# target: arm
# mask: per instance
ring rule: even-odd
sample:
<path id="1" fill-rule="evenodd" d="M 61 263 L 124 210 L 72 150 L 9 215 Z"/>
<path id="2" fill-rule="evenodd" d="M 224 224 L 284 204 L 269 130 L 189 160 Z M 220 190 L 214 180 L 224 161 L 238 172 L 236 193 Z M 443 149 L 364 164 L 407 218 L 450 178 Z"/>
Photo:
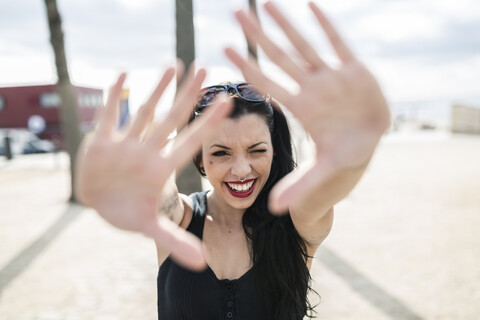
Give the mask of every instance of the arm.
<path id="1" fill-rule="evenodd" d="M 162 191 L 160 205 L 157 212 L 160 219 L 168 219 L 174 224 L 182 229 L 186 229 L 192 218 L 192 206 L 191 199 L 186 195 L 178 193 L 178 189 L 175 182 L 175 176 L 173 173 L 165 184 L 165 186 Z M 160 242 L 155 240 L 156 250 L 157 250 L 158 266 L 159 266 L 163 263 L 170 253 L 169 248 L 164 246 Z"/>
<path id="2" fill-rule="evenodd" d="M 291 174 L 281 181 L 274 189 L 272 197 L 285 197 L 286 193 L 290 195 L 289 209 L 294 225 L 307 244 L 315 250 L 327 236 L 333 222 L 333 206 L 348 195 L 360 181 L 369 164 L 379 140 L 390 124 L 390 118 L 388 110 L 383 113 L 383 117 L 379 117 L 375 114 L 375 121 L 368 121 L 364 128 L 358 130 L 357 136 L 349 136 L 346 140 L 339 139 L 330 150 L 329 155 L 317 154 L 313 163 Z M 358 135 L 365 135 L 360 139 Z M 353 146 L 348 144 L 353 141 Z"/>
<path id="3" fill-rule="evenodd" d="M 244 58 L 231 48 L 226 49 L 227 56 L 242 72 L 250 82 L 254 83 L 262 92 L 269 93 L 291 111 L 311 137 L 316 147 L 315 159 L 312 164 L 288 175 L 273 188 L 270 197 L 269 206 L 272 212 L 282 213 L 289 210 L 296 228 L 302 237 L 315 249 L 326 236 L 331 226 L 333 217 L 333 206 L 351 192 L 362 176 L 381 136 L 389 126 L 390 114 L 386 100 L 375 78 L 355 56 L 320 9 L 314 4 L 310 2 L 310 8 L 327 36 L 338 57 L 339 65 L 334 67 L 329 66 L 303 36 L 276 7 L 272 2 L 268 1 L 264 5 L 265 9 L 283 31 L 297 52 L 294 57 L 290 56 L 277 45 L 262 29 L 255 16 L 246 12 L 238 11 L 236 17 L 249 41 L 259 44 L 270 59 L 296 82 L 298 89 L 294 93 L 264 74 L 257 65 Z"/>
<path id="4" fill-rule="evenodd" d="M 304 240 L 311 251 L 315 252 L 318 247 L 328 235 L 332 227 L 334 211 L 333 206 L 349 194 L 360 180 L 368 166 L 368 162 L 356 168 L 347 168 L 340 170 L 324 181 L 320 181 L 309 190 L 304 196 L 304 200 L 292 205 L 289 210 L 293 222 L 297 230 Z"/>
<path id="5" fill-rule="evenodd" d="M 170 251 L 172 258 L 187 268 L 198 270 L 205 268 L 206 264 L 201 244 L 197 237 L 187 232 L 178 225 L 185 215 L 171 174 L 190 161 L 192 155 L 200 146 L 204 138 L 230 111 L 230 103 L 224 100 L 218 101 L 211 106 L 204 116 L 191 126 L 180 131 L 176 137 L 172 147 L 167 150 L 167 138 L 174 129 L 185 122 L 191 111 L 189 106 L 192 106 L 205 76 L 205 72 L 202 68 L 198 72 L 190 71 L 177 95 L 174 104 L 165 118 L 157 123 L 147 137 L 143 134 L 152 121 L 156 105 L 165 89 L 175 74 L 175 69 L 169 68 L 146 103 L 139 110 L 130 127 L 124 132 L 117 132 L 117 117 L 120 95 L 125 76 L 121 76 L 110 92 L 106 107 L 97 114 L 98 126 L 90 139 L 83 141 L 78 152 L 75 185 L 75 193 L 80 201 L 96 210 L 101 217 L 114 226 L 121 229 L 138 232 L 152 238 L 164 248 Z M 159 207 L 171 219 L 159 214 Z"/>
<path id="6" fill-rule="evenodd" d="M 173 173 L 166 182 L 162 192 L 160 205 L 158 211 L 158 215 L 166 217 L 172 221 L 177 225 L 180 225 L 184 215 L 184 205 L 182 195 L 178 193 L 178 189 L 175 183 L 175 176 Z"/>

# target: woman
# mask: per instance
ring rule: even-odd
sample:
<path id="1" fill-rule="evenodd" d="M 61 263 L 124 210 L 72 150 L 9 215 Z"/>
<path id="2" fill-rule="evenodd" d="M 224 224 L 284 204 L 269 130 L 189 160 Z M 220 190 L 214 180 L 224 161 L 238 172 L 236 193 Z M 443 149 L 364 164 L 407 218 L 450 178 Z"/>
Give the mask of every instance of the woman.
<path id="1" fill-rule="evenodd" d="M 160 319 L 179 319 L 190 318 L 217 319 L 222 317 L 244 319 L 281 319 L 284 315 L 291 319 L 302 318 L 311 307 L 307 302 L 310 259 L 317 247 L 308 247 L 293 225 L 290 214 L 279 217 L 271 214 L 267 207 L 268 195 L 272 187 L 294 169 L 289 129 L 284 115 L 271 99 L 256 93 L 250 84 L 241 83 L 208 87 L 203 90 L 190 121 L 198 119 L 209 106 L 213 98 L 221 92 L 227 92 L 233 96 L 233 110 L 227 119 L 220 124 L 214 134 L 203 141 L 201 151 L 194 157 L 194 162 L 201 174 L 208 179 L 213 188 L 210 192 L 195 194 L 181 204 L 164 206 L 161 212 L 176 221 L 180 221 L 180 225 L 203 240 L 208 267 L 205 272 L 197 274 L 182 268 L 166 258 L 168 253 L 159 249 L 158 308 Z M 324 220 L 321 227 L 325 235 L 332 222 L 330 213 Z M 181 305 L 190 305 L 189 301 L 195 301 L 189 309 L 182 309 Z"/>
<path id="2" fill-rule="evenodd" d="M 226 50 L 227 56 L 262 93 L 268 92 L 295 115 L 316 144 L 315 159 L 312 164 L 293 171 L 289 133 L 284 117 L 267 95 L 257 94 L 247 85 L 229 85 L 218 91 L 234 92 L 233 111 L 230 115 L 233 100 L 223 95 L 211 103 L 208 95 L 196 101 L 195 97 L 205 76 L 205 70 L 191 71 L 168 116 L 145 135 L 152 118 L 155 106 L 175 72 L 169 68 L 147 103 L 142 107 L 130 128 L 120 140 L 113 134 L 119 96 L 125 76 L 121 76 L 111 92 L 94 137 L 83 145 L 78 159 L 77 194 L 82 201 L 96 209 L 107 221 L 120 228 L 142 232 L 156 240 L 159 263 L 159 319 L 210 319 L 214 318 L 241 319 L 301 319 L 311 308 L 306 299 L 311 258 L 332 227 L 333 206 L 350 192 L 360 179 L 381 136 L 390 123 L 388 107 L 375 79 L 354 56 L 322 13 L 313 3 L 310 7 L 326 33 L 341 62 L 337 69 L 330 68 L 271 2 L 266 2 L 265 8 L 287 36 L 303 60 L 296 62 L 269 39 L 253 16 L 240 10 L 236 16 L 249 40 L 259 44 L 268 56 L 298 84 L 299 91 L 291 93 L 263 74 L 255 63 L 243 58 L 230 48 Z M 175 169 L 181 167 L 201 145 L 201 151 L 195 157 L 196 165 L 212 184 L 213 190 L 188 197 L 178 194 L 171 176 Z M 167 136 L 186 120 L 191 103 L 196 104 L 196 112 L 191 125 L 177 136 L 173 145 L 167 143 Z M 277 218 L 270 213 L 285 213 Z M 196 274 L 186 269 L 204 271 Z M 203 239 L 203 249 L 198 237 Z"/>

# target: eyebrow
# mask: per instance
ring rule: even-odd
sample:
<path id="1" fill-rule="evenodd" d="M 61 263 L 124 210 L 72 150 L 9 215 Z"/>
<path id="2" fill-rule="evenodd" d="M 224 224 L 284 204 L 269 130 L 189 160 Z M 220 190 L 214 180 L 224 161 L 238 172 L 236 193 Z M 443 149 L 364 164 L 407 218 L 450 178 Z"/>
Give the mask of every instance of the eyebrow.
<path id="1" fill-rule="evenodd" d="M 260 142 L 256 143 L 252 145 L 247 148 L 249 150 L 254 148 L 260 145 L 260 144 L 264 144 L 267 145 L 267 143 L 265 142 Z M 229 148 L 229 147 L 217 144 L 215 144 L 211 146 L 210 149 L 214 147 L 222 148 L 225 149 L 229 150 L 232 148 Z"/>

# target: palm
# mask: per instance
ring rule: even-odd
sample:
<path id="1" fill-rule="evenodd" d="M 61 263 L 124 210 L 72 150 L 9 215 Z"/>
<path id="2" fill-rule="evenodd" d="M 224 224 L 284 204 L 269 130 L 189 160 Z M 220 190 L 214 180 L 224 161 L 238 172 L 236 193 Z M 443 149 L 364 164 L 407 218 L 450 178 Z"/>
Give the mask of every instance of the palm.
<path id="1" fill-rule="evenodd" d="M 104 218 L 117 227 L 128 230 L 143 232 L 149 225 L 153 225 L 156 220 L 156 210 L 160 201 L 160 196 L 165 180 L 164 174 L 155 172 L 146 164 L 154 158 L 160 167 L 165 167 L 160 159 L 143 145 L 132 141 L 114 142 L 110 140 L 100 138 L 90 144 L 82 159 L 80 168 L 85 185 L 88 181 L 89 188 L 84 193 L 83 197 L 87 197 L 92 204 L 102 212 Z"/>
<path id="2" fill-rule="evenodd" d="M 247 78 L 263 91 L 271 94 L 292 112 L 311 136 L 316 146 L 315 162 L 308 169 L 301 172 L 294 172 L 278 183 L 273 192 L 275 200 L 283 198 L 283 203 L 298 201 L 306 193 L 313 184 L 324 181 L 334 173 L 345 169 L 354 168 L 368 162 L 381 135 L 389 124 L 389 111 L 384 97 L 375 79 L 370 73 L 356 58 L 343 41 L 332 25 L 316 5 L 310 3 L 311 8 L 334 48 L 341 63 L 338 68 L 333 68 L 326 64 L 313 48 L 272 3 L 267 1 L 265 8 L 272 18 L 276 21 L 300 56 L 300 61 L 293 59 L 277 46 L 262 29 L 254 16 L 241 11 L 237 12 L 236 16 L 249 40 L 260 45 L 270 59 L 284 71 L 298 84 L 299 90 L 295 93 L 290 92 L 264 74 L 254 62 L 242 58 L 234 49 L 227 49 L 226 52 L 231 61 L 239 67 Z M 284 205 L 276 208 L 283 211 L 288 207 Z"/>
<path id="3" fill-rule="evenodd" d="M 305 76 L 305 85 L 301 86 L 298 94 L 291 96 L 292 104 L 287 105 L 302 124 L 305 129 L 311 136 L 316 146 L 316 152 L 317 160 L 341 168 L 354 167 L 365 162 L 373 152 L 379 137 L 378 132 L 383 129 L 377 122 L 378 117 L 388 117 L 388 109 L 374 78 L 358 61 L 354 61 L 338 70 L 328 69 L 317 70 Z"/>
<path id="4" fill-rule="evenodd" d="M 167 138 L 176 127 L 185 123 L 196 95 L 205 76 L 205 72 L 201 70 L 195 75 L 192 71 L 178 93 L 176 101 L 166 118 L 154 127 L 148 137 L 143 136 L 147 128 L 151 125 L 156 104 L 174 75 L 174 68 L 167 70 L 164 76 L 127 131 L 122 133 L 123 138 L 118 138 L 120 133 L 115 132 L 120 93 L 125 76 L 121 76 L 111 91 L 106 107 L 99 115 L 98 127 L 91 137 L 83 142 L 78 154 L 76 188 L 77 197 L 84 203 L 95 209 L 103 218 L 116 227 L 126 230 L 140 232 L 153 238 L 171 252 L 171 256 L 184 266 L 194 269 L 200 269 L 206 266 L 200 242 L 197 238 L 179 227 L 167 218 L 158 216 L 157 211 L 162 198 L 162 190 L 166 182 L 176 169 L 180 168 L 190 160 L 192 155 L 199 147 L 203 139 L 228 112 L 230 106 L 224 101 L 212 105 L 206 115 L 192 126 L 180 132 L 171 148 L 166 148 Z"/>

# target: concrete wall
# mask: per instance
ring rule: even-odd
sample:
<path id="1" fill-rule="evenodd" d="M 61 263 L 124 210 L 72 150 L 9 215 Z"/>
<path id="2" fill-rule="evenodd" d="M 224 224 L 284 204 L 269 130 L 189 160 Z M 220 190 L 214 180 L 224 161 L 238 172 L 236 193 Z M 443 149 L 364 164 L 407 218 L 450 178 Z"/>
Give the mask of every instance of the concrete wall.
<path id="1" fill-rule="evenodd" d="M 451 122 L 451 131 L 457 133 L 463 133 L 480 134 L 480 108 L 476 108 L 462 105 L 452 105 Z"/>

